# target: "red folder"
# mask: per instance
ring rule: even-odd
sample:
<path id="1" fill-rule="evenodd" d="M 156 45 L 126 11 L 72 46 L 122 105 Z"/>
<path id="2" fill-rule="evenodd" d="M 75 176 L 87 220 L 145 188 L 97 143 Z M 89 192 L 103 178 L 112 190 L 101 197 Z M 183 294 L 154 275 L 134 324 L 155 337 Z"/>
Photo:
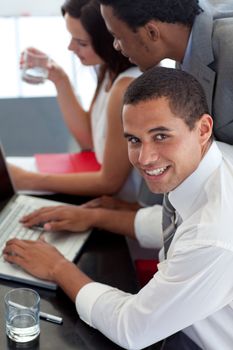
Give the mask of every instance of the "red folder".
<path id="1" fill-rule="evenodd" d="M 97 171 L 101 168 L 100 164 L 96 161 L 95 153 L 90 151 L 84 151 L 79 153 L 75 153 L 67 154 L 69 153 L 47 154 L 35 154 L 36 163 L 37 167 L 40 172 L 47 173 L 61 174 L 66 173 L 84 172 Z"/>
<path id="2" fill-rule="evenodd" d="M 141 287 L 142 287 L 148 283 L 151 278 L 152 280 L 153 275 L 155 274 L 157 270 L 157 266 L 159 262 L 160 261 L 150 259 L 146 260 L 142 259 L 136 259 L 135 262 L 136 271 L 137 277 Z"/>

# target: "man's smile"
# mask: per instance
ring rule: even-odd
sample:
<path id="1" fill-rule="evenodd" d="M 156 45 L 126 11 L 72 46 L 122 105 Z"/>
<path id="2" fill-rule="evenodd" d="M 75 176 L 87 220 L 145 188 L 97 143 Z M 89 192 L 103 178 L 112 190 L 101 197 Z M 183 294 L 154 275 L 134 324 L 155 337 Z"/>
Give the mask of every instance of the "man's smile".
<path id="1" fill-rule="evenodd" d="M 153 169 L 147 170 L 143 170 L 146 175 L 153 176 L 158 176 L 162 174 L 167 170 L 169 166 L 163 166 L 165 167 L 161 167 Z"/>

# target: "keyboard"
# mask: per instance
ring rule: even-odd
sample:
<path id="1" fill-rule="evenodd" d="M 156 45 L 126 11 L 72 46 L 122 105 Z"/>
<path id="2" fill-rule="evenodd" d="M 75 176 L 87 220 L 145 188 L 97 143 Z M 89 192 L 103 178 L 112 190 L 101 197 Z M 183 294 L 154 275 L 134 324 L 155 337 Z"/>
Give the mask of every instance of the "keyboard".
<path id="1" fill-rule="evenodd" d="M 76 252 L 80 250 L 88 236 L 90 232 L 88 231 L 83 233 L 59 232 L 49 232 L 45 231 L 41 228 L 25 228 L 19 221 L 24 215 L 28 214 L 42 206 L 51 205 L 56 205 L 57 203 L 52 204 L 52 201 L 47 204 L 43 203 L 40 201 L 35 201 L 33 197 L 27 197 L 25 201 L 23 196 L 18 196 L 15 201 L 9 203 L 0 216 L 0 261 L 3 260 L 2 251 L 5 245 L 6 241 L 12 238 L 24 239 L 29 240 L 37 240 L 43 233 L 45 238 L 46 242 L 56 247 L 64 256 L 69 257 L 69 254 L 75 250 Z"/>
<path id="2" fill-rule="evenodd" d="M 8 207 L 6 209 L 3 214 L 3 218 L 0 224 L 0 253 L 4 247 L 6 242 L 10 239 L 15 237 L 20 239 L 37 240 L 43 232 L 40 230 L 32 229 L 23 227 L 23 226 L 19 221 L 23 216 L 30 213 L 34 210 L 31 205 L 26 205 L 26 203 L 22 203 L 15 201 Z M 1 256 L 2 259 L 2 253 Z"/>

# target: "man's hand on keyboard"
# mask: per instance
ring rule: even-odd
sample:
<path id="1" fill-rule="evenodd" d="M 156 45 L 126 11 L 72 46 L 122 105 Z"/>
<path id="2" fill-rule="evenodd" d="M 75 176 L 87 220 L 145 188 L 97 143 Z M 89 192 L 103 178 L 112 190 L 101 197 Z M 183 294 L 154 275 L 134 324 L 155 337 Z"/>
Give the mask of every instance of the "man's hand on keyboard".
<path id="1" fill-rule="evenodd" d="M 24 216 L 20 221 L 25 227 L 42 226 L 43 229 L 47 231 L 62 231 L 64 230 L 74 232 L 82 232 L 88 230 L 94 226 L 92 219 L 94 219 L 94 213 L 94 209 L 87 208 L 83 207 L 65 205 L 63 206 L 57 206 L 45 207 L 37 210 L 28 215 Z"/>
<path id="2" fill-rule="evenodd" d="M 3 252 L 4 259 L 10 263 L 13 263 L 21 267 L 34 276 L 40 278 L 52 281 L 54 280 L 54 269 L 60 264 L 67 261 L 66 260 L 63 255 L 55 248 L 47 243 L 42 239 L 36 241 L 22 240 L 16 239 L 12 239 L 7 242 Z"/>
<path id="3" fill-rule="evenodd" d="M 76 265 L 64 258 L 64 257 L 58 250 L 41 239 L 34 241 L 12 239 L 7 242 L 3 251 L 4 259 L 10 263 L 13 263 L 19 266 L 29 273 L 36 277 L 54 282 L 60 286 L 74 302 L 80 289 L 86 284 L 91 282 L 90 278 L 80 271 Z"/>

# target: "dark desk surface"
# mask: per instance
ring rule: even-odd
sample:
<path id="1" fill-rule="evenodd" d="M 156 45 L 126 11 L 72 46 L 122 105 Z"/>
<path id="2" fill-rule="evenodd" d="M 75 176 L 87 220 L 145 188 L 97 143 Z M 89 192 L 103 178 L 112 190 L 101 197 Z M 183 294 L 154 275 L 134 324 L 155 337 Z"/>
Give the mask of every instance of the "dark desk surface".
<path id="1" fill-rule="evenodd" d="M 41 297 L 41 310 L 63 317 L 63 325 L 57 325 L 41 320 L 41 333 L 38 343 L 26 347 L 27 349 L 54 350 L 69 350 L 73 349 L 78 350 L 116 350 L 121 348 L 114 344 L 99 332 L 93 329 L 80 320 L 78 316 L 74 305 L 63 292 L 59 288 L 56 292 L 38 288 L 35 288 L 39 293 Z M 134 270 L 127 246 L 124 238 L 117 235 L 102 232 L 95 230 L 91 235 L 77 264 L 85 272 L 96 281 L 106 283 L 119 288 L 125 291 L 134 293 L 137 292 L 137 284 Z M 6 282 L 0 280 L 0 294 L 1 298 L 0 309 L 0 350 L 22 348 L 14 344 L 10 344 L 5 334 L 4 307 L 4 296 L 7 291 L 12 288 L 23 286 L 23 284 Z"/>

